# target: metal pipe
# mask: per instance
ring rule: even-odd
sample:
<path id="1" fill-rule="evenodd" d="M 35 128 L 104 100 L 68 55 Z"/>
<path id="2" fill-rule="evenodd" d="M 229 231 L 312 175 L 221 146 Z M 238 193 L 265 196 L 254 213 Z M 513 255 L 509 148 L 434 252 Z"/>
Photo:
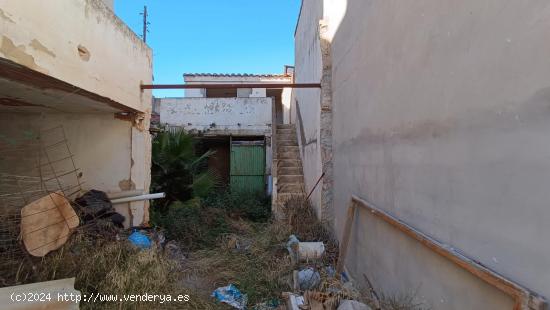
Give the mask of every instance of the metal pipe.
<path id="1" fill-rule="evenodd" d="M 143 84 L 140 86 L 142 90 L 147 89 L 226 89 L 249 88 L 264 88 L 268 89 L 281 88 L 321 88 L 321 83 L 247 83 L 249 84 L 243 83 L 242 84 L 236 83 L 229 83 L 227 84 Z"/>
<path id="2" fill-rule="evenodd" d="M 107 197 L 111 200 L 122 198 L 137 196 L 145 194 L 143 189 L 135 189 L 137 190 L 132 190 L 119 192 L 111 193 L 107 193 Z"/>
<path id="3" fill-rule="evenodd" d="M 113 204 L 117 204 L 129 202 L 138 201 L 148 200 L 164 198 L 166 196 L 165 193 L 157 193 L 153 194 L 147 194 L 138 196 L 128 197 L 117 199 L 111 200 L 112 205 Z"/>

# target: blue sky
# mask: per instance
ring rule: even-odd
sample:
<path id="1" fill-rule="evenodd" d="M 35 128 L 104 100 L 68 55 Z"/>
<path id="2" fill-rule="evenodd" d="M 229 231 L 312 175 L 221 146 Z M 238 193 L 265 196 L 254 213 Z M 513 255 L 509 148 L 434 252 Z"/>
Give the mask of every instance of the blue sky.
<path id="1" fill-rule="evenodd" d="M 142 17 L 139 13 L 143 10 L 143 6 L 147 5 L 149 14 L 150 28 L 146 42 L 153 50 L 155 83 L 160 84 L 183 83 L 182 73 L 186 72 L 247 73 L 282 73 L 284 64 L 294 64 L 294 30 L 300 6 L 300 0 L 115 0 L 115 12 L 135 33 L 142 35 Z M 183 90 L 155 90 L 154 95 L 158 97 L 173 96 L 183 96 Z"/>

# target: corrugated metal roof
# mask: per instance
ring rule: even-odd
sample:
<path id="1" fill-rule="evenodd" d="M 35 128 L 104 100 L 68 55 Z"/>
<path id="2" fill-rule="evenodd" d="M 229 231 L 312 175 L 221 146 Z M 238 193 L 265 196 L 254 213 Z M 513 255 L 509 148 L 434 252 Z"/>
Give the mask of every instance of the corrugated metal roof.
<path id="1" fill-rule="evenodd" d="M 290 75 L 280 74 L 258 74 L 238 73 L 184 73 L 183 76 L 186 77 L 203 77 L 201 76 L 208 77 L 290 77 Z"/>

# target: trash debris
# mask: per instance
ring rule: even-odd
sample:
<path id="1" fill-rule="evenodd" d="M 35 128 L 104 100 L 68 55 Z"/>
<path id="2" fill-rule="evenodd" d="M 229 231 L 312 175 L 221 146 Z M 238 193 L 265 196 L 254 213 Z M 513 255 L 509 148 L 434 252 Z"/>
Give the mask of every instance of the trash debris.
<path id="1" fill-rule="evenodd" d="M 299 289 L 303 291 L 307 290 L 311 290 L 315 288 L 319 285 L 321 281 L 321 277 L 319 273 L 317 271 L 310 267 L 307 268 L 302 270 L 298 272 L 298 285 Z"/>
<path id="2" fill-rule="evenodd" d="M 79 218 L 67 199 L 60 193 L 60 192 L 56 192 L 43 197 L 27 205 L 21 209 L 21 233 L 24 245 L 28 252 L 33 256 L 42 257 L 48 253 L 59 248 L 66 243 L 72 232 L 79 224 Z"/>
<path id="3" fill-rule="evenodd" d="M 281 304 L 279 300 L 277 299 L 272 299 L 268 301 L 263 303 L 258 304 L 252 307 L 253 310 L 272 310 L 279 309 L 279 307 Z"/>
<path id="4" fill-rule="evenodd" d="M 114 209 L 106 193 L 101 191 L 92 189 L 80 197 L 74 200 L 81 208 L 82 215 L 81 216 L 83 221 L 86 222 L 108 215 L 112 212 L 114 212 Z"/>
<path id="5" fill-rule="evenodd" d="M 151 247 L 151 241 L 148 236 L 147 236 L 136 230 L 133 231 L 133 232 L 128 238 L 129 241 L 136 246 L 143 249 L 146 249 Z"/>
<path id="6" fill-rule="evenodd" d="M 336 310 L 342 297 L 338 294 L 335 294 L 323 292 L 313 291 L 306 291 L 304 294 L 304 304 L 307 305 L 309 310 Z"/>
<path id="7" fill-rule="evenodd" d="M 292 263 L 295 264 L 298 262 L 298 251 L 299 241 L 295 235 L 291 235 L 286 245 L 291 259 Z"/>
<path id="8" fill-rule="evenodd" d="M 287 310 L 300 310 L 300 306 L 304 305 L 304 300 L 303 296 L 291 293 L 283 293 L 283 298 L 287 299 L 286 300 L 286 304 Z"/>
<path id="9" fill-rule="evenodd" d="M 248 253 L 253 243 L 253 240 L 249 239 L 233 234 L 228 234 L 223 236 L 222 242 L 226 245 L 227 249 L 240 253 Z"/>
<path id="10" fill-rule="evenodd" d="M 371 308 L 367 305 L 363 303 L 353 300 L 342 300 L 339 305 L 337 309 L 338 310 L 371 310 Z"/>
<path id="11" fill-rule="evenodd" d="M 156 244 L 160 247 L 162 247 L 164 246 L 166 242 L 166 238 L 164 232 L 161 230 L 154 230 L 152 237 L 152 238 Z"/>
<path id="12" fill-rule="evenodd" d="M 334 278 L 336 275 L 336 271 L 334 267 L 332 266 L 326 266 L 325 269 L 326 272 L 328 277 L 330 278 Z"/>
<path id="13" fill-rule="evenodd" d="M 122 215 L 118 213 L 115 213 L 111 215 L 111 222 L 117 227 L 122 229 L 123 228 L 124 228 L 123 224 L 125 220 L 125 217 Z"/>
<path id="14" fill-rule="evenodd" d="M 216 298 L 219 302 L 228 304 L 237 309 L 241 309 L 241 310 L 246 308 L 247 300 L 247 295 L 240 292 L 234 284 L 230 284 L 230 285 L 223 287 L 218 288 L 213 292 L 211 296 Z"/>
<path id="15" fill-rule="evenodd" d="M 176 243 L 173 239 L 172 241 L 167 242 L 164 248 L 164 251 L 167 256 L 168 257 L 172 259 L 180 262 L 186 259 L 186 257 L 181 249 Z"/>
<path id="16" fill-rule="evenodd" d="M 300 260 L 301 261 L 316 260 L 321 258 L 325 251 L 325 248 L 323 242 L 299 242 L 298 247 L 298 256 Z"/>
<path id="17" fill-rule="evenodd" d="M 303 261 L 316 260 L 320 259 L 323 255 L 325 251 L 325 247 L 323 242 L 300 242 L 295 235 L 291 235 L 286 245 L 292 260 L 294 264 L 299 261 Z"/>

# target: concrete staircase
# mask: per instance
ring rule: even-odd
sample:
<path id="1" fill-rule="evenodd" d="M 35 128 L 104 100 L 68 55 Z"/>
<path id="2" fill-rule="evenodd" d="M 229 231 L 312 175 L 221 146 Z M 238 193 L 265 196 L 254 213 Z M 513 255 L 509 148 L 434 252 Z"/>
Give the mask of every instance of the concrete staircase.
<path id="1" fill-rule="evenodd" d="M 302 165 L 299 148 L 297 141 L 296 129 L 294 124 L 279 124 L 276 130 L 276 154 L 274 163 L 277 170 L 277 181 L 276 185 L 277 191 L 274 203 L 274 210 L 277 214 L 286 201 L 294 197 L 301 196 L 305 196 L 304 187 L 304 181 Z"/>

